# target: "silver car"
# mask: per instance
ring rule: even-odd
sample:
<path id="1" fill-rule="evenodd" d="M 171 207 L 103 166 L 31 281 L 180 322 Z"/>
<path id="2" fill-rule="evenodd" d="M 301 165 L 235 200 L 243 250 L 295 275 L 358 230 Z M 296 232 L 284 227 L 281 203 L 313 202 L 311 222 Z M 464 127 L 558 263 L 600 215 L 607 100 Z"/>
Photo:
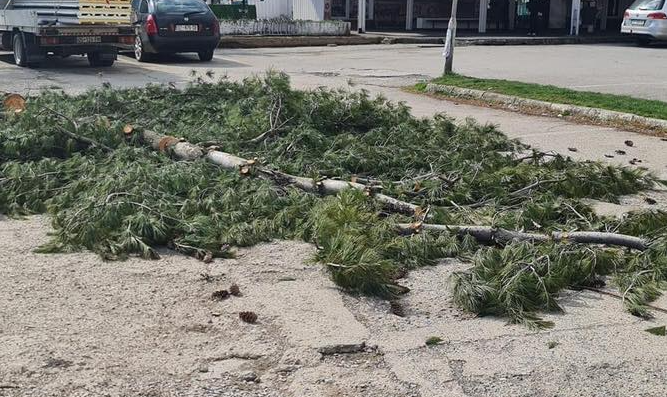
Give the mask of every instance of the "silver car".
<path id="1" fill-rule="evenodd" d="M 667 0 L 637 0 L 625 11 L 623 22 L 621 28 L 622 33 L 630 34 L 636 37 L 639 44 L 645 45 L 654 40 L 667 40 Z"/>

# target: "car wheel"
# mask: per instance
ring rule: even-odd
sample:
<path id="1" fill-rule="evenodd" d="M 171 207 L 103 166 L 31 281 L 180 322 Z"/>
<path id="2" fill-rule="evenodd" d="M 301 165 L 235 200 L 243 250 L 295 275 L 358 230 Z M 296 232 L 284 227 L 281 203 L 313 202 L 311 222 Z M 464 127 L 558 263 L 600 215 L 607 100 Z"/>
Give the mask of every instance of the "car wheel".
<path id="1" fill-rule="evenodd" d="M 109 59 L 102 59 L 102 58 L 99 53 L 95 52 L 87 53 L 87 55 L 88 61 L 91 67 L 109 67 L 113 65 L 115 60 L 113 58 Z"/>
<path id="2" fill-rule="evenodd" d="M 214 53 L 214 50 L 204 50 L 206 51 L 202 51 L 198 52 L 198 56 L 200 60 L 200 61 L 204 62 L 211 61 L 213 57 Z"/>
<path id="3" fill-rule="evenodd" d="M 144 49 L 143 43 L 141 38 L 138 34 L 135 39 L 135 43 L 134 50 L 135 59 L 140 62 L 146 62 L 150 60 L 150 54 L 146 53 Z"/>
<path id="4" fill-rule="evenodd" d="M 14 35 L 13 42 L 13 46 L 14 60 L 16 65 L 23 67 L 28 66 L 27 59 L 27 53 L 24 41 L 21 33 Z"/>

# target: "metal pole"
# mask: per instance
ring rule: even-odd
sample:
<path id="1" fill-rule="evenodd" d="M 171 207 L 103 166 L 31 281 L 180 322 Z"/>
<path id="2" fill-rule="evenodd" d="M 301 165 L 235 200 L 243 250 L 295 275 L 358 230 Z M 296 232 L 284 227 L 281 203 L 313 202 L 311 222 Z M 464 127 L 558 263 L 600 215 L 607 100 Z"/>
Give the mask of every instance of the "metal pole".
<path id="1" fill-rule="evenodd" d="M 570 35 L 578 36 L 579 34 L 580 15 L 581 5 L 581 0 L 572 0 L 572 7 L 571 20 Z"/>
<path id="2" fill-rule="evenodd" d="M 365 33 L 366 29 L 365 30 L 366 8 L 366 1 L 364 0 L 359 0 L 358 5 L 358 33 Z"/>
<path id="3" fill-rule="evenodd" d="M 448 25 L 447 32 L 445 40 L 445 47 L 443 55 L 445 57 L 445 61 L 444 74 L 451 74 L 452 70 L 454 51 L 455 37 L 456 35 L 457 23 L 456 19 L 457 11 L 458 0 L 452 0 L 452 9 L 450 19 Z"/>

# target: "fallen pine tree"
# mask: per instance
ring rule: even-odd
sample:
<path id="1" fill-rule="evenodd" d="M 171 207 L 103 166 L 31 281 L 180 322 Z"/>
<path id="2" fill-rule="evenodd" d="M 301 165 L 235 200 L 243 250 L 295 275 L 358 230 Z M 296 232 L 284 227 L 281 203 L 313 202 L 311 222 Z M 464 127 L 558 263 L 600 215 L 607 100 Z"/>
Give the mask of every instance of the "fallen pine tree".
<path id="1" fill-rule="evenodd" d="M 231 154 L 212 149 L 206 152 L 200 147 L 172 136 L 160 134 L 150 130 L 140 132 L 141 140 L 156 150 L 172 155 L 179 160 L 190 161 L 203 158 L 227 171 L 238 172 L 242 175 L 249 175 L 255 172 L 279 184 L 287 184 L 292 185 L 306 192 L 327 195 L 336 195 L 347 189 L 361 190 L 367 195 L 392 210 L 414 215 L 418 222 L 410 224 L 397 224 L 399 231 L 406 232 L 419 232 L 423 230 L 431 230 L 471 236 L 481 243 L 490 243 L 507 244 L 514 240 L 535 242 L 556 241 L 567 241 L 588 244 L 615 245 L 644 251 L 648 244 L 641 238 L 616 233 L 598 232 L 561 232 L 555 231 L 548 234 L 519 232 L 489 226 L 469 225 L 441 225 L 425 224 L 421 221 L 428 214 L 417 205 L 396 199 L 383 194 L 373 192 L 367 185 L 349 181 L 326 179 L 319 180 L 291 175 L 259 165 L 256 160 L 244 159 Z"/>
<path id="2" fill-rule="evenodd" d="M 467 123 L 457 125 L 443 115 L 430 119 L 414 119 L 406 107 L 360 93 L 319 90 L 306 92 L 291 90 L 284 75 L 270 75 L 240 83 L 200 81 L 181 91 L 166 87 L 122 90 L 105 87 L 75 97 L 51 90 L 28 100 L 25 109 L 0 121 L 0 212 L 15 216 L 46 212 L 53 218 L 54 233 L 51 242 L 39 249 L 44 252 L 90 249 L 111 260 L 131 255 L 158 258 L 155 247 L 164 246 L 204 259 L 232 255 L 230 247 L 251 245 L 276 238 L 298 238 L 318 245 L 316 259 L 328 267 L 335 282 L 347 290 L 389 297 L 403 290 L 395 282 L 405 269 L 436 264 L 439 258 L 458 257 L 471 263 L 470 269 L 453 275 L 454 299 L 462 308 L 476 313 L 506 316 L 515 322 L 544 327 L 536 312 L 559 309 L 556 299 L 562 289 L 597 285 L 606 277 L 623 292 L 624 302 L 631 313 L 648 315 L 647 303 L 659 295 L 667 276 L 665 235 L 667 215 L 657 210 L 634 214 L 622 220 L 599 217 L 580 199 L 593 198 L 610 201 L 651 188 L 658 181 L 644 171 L 575 161 L 559 155 L 549 156 L 549 161 L 516 161 L 528 148 L 490 127 Z M 175 161 L 159 150 L 190 161 Z M 609 242 L 635 249 L 605 246 Z M 146 140 L 156 151 L 141 145 Z"/>

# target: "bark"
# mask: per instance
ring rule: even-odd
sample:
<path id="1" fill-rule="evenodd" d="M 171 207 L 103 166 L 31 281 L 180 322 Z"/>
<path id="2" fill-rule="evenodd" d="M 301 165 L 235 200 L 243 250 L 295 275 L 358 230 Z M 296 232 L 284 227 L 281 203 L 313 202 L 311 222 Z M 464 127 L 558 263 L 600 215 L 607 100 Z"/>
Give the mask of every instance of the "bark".
<path id="1" fill-rule="evenodd" d="M 451 232 L 461 235 L 469 235 L 473 237 L 481 243 L 493 243 L 504 244 L 513 241 L 527 241 L 536 242 L 563 241 L 580 243 L 585 244 L 596 244 L 626 247 L 642 251 L 648 248 L 647 242 L 641 238 L 622 234 L 602 232 L 568 232 L 532 233 L 515 231 L 487 226 L 449 225 L 443 225 L 417 223 L 413 224 L 399 224 L 398 227 L 402 232 L 418 232 L 422 230 L 427 230 Z"/>
<path id="2" fill-rule="evenodd" d="M 412 214 L 421 214 L 422 212 L 419 206 L 379 193 L 375 193 L 372 189 L 360 183 L 329 179 L 319 180 L 289 174 L 263 167 L 254 160 L 245 159 L 228 153 L 216 150 L 211 150 L 206 153 L 199 147 L 174 137 L 160 134 L 146 129 L 141 134 L 141 139 L 155 150 L 168 153 L 181 160 L 192 160 L 203 157 L 212 163 L 228 170 L 238 171 L 245 175 L 253 171 L 278 183 L 289 184 L 308 192 L 329 195 L 334 195 L 348 188 L 361 190 L 394 211 Z"/>
<path id="3" fill-rule="evenodd" d="M 181 160 L 191 161 L 201 157 L 204 155 L 204 151 L 199 147 L 190 143 L 184 142 L 177 138 L 160 134 L 149 130 L 146 130 L 142 132 L 141 138 L 152 147 L 155 151 L 167 152 L 172 155 Z"/>

